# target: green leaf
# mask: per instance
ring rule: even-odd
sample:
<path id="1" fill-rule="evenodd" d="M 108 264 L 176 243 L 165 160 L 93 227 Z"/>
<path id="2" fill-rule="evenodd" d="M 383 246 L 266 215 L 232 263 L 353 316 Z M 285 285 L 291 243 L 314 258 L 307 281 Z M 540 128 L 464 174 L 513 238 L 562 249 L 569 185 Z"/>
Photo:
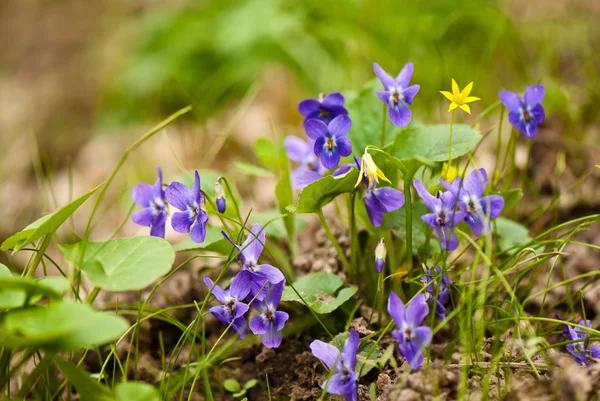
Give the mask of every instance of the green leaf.
<path id="1" fill-rule="evenodd" d="M 266 167 L 270 167 L 276 170 L 284 170 L 288 164 L 288 160 L 285 153 L 285 150 L 281 144 L 277 144 L 265 138 L 259 138 L 254 145 L 254 151 L 260 163 Z"/>
<path id="2" fill-rule="evenodd" d="M 235 398 L 240 398 L 246 394 L 246 390 L 244 389 L 243 389 L 238 392 L 236 392 L 233 394 L 231 395 Z"/>
<path id="3" fill-rule="evenodd" d="M 255 379 L 249 379 L 244 385 L 244 389 L 247 390 L 248 390 L 254 387 L 258 384 L 258 381 Z"/>
<path id="4" fill-rule="evenodd" d="M 276 175 L 274 172 L 263 167 L 249 163 L 241 161 L 235 161 L 234 164 L 235 168 L 241 173 L 247 176 L 266 177 L 275 177 Z"/>
<path id="5" fill-rule="evenodd" d="M 497 194 L 503 197 L 505 203 L 503 211 L 507 211 L 515 205 L 523 196 L 523 192 L 521 188 L 512 189 L 503 191 L 495 192 Z"/>
<path id="6" fill-rule="evenodd" d="M 238 381 L 234 379 L 227 379 L 223 382 L 223 386 L 228 392 L 235 393 L 240 391 L 241 387 Z"/>
<path id="7" fill-rule="evenodd" d="M 144 288 L 169 271 L 175 259 L 175 252 L 169 242 L 161 238 L 149 236 L 134 237 L 114 239 L 104 242 L 91 242 L 87 243 L 85 258 L 82 265 L 79 267 L 81 242 L 76 244 L 59 246 L 59 248 L 67 260 L 84 271 L 94 286 L 110 291 L 119 291 L 138 290 Z"/>
<path id="8" fill-rule="evenodd" d="M 360 377 L 364 376 L 376 366 L 381 353 L 380 349 L 376 345 L 375 343 L 368 340 L 362 340 L 357 355 L 357 364 L 355 370 L 357 372 L 361 372 Z M 337 347 L 341 351 L 349 333 L 340 333 L 332 339 L 331 344 Z"/>
<path id="9" fill-rule="evenodd" d="M 282 216 L 279 210 L 272 209 L 253 214 L 251 218 L 254 223 L 259 223 L 264 226 L 267 222 L 271 222 L 265 227 L 266 235 L 277 238 L 283 238 L 287 235 L 285 226 L 281 217 L 275 220 L 272 219 Z M 294 220 L 295 226 L 294 230 L 297 232 L 305 229 L 308 225 L 305 219 L 300 216 L 296 216 Z"/>
<path id="10" fill-rule="evenodd" d="M 68 204 L 54 212 L 46 215 L 32 223 L 19 232 L 10 237 L 3 242 L 0 250 L 5 251 L 12 248 L 15 252 L 20 250 L 25 246 L 45 236 L 53 234 L 80 206 L 100 188 L 104 184 L 101 184 L 89 192 Z"/>
<path id="11" fill-rule="evenodd" d="M 282 214 L 288 214 L 283 219 L 290 246 L 294 245 L 295 227 L 295 218 L 294 214 L 287 211 L 286 207 L 294 204 L 294 193 L 291 184 L 289 170 L 286 163 L 285 169 L 281 175 L 276 185 L 275 192 L 276 197 L 280 213 Z"/>
<path id="12" fill-rule="evenodd" d="M 102 345 L 115 340 L 125 332 L 129 325 L 124 319 L 113 314 L 94 310 L 90 305 L 70 302 L 56 302 L 46 307 L 36 306 L 10 311 L 5 314 L 3 320 L 0 324 L 0 344 L 9 348 L 16 348 L 33 347 L 42 348 L 52 352 L 67 351 Z"/>
<path id="13" fill-rule="evenodd" d="M 532 240 L 526 227 L 512 220 L 503 217 L 499 217 L 494 220 L 494 232 L 498 237 L 498 246 L 501 251 L 508 251 L 509 254 L 512 254 L 518 250 L 521 246 L 527 244 Z"/>
<path id="14" fill-rule="evenodd" d="M 156 389 L 152 386 L 150 384 L 138 382 L 127 382 L 123 383 L 120 383 L 116 386 L 115 391 L 116 401 L 160 401 L 160 397 Z"/>
<path id="15" fill-rule="evenodd" d="M 206 235 L 204 242 L 199 244 L 194 242 L 190 237 L 172 247 L 176 252 L 193 251 L 209 251 L 227 255 L 231 252 L 231 244 L 225 240 L 221 232 L 224 227 L 216 226 L 207 226 Z"/>
<path id="16" fill-rule="evenodd" d="M 422 220 L 421 216 L 430 212 L 423 203 L 412 203 L 412 218 L 413 252 L 428 256 L 438 255 L 441 251 L 439 242 L 435 236 L 431 234 L 431 228 Z M 406 209 L 404 208 L 391 212 L 385 214 L 384 225 L 384 229 L 393 229 L 396 235 L 400 238 L 406 240 Z M 426 246 L 428 236 L 431 236 L 428 246 Z"/>
<path id="17" fill-rule="evenodd" d="M 381 145 L 381 139 L 384 104 L 376 95 L 376 91 L 383 90 L 382 86 L 378 79 L 373 79 L 367 83 L 363 89 L 357 93 L 349 93 L 345 94 L 346 102 L 346 106 L 352 119 L 352 128 L 347 136 L 352 140 L 353 148 L 353 154 L 357 156 L 362 156 L 367 145 Z M 386 110 L 385 114 L 386 124 L 386 144 L 392 141 L 400 129 L 392 124 Z"/>
<path id="18" fill-rule="evenodd" d="M 287 208 L 288 211 L 299 213 L 315 213 L 332 200 L 338 195 L 344 193 L 353 192 L 358 178 L 358 169 L 352 169 L 345 174 L 335 177 L 331 175 L 322 178 L 306 186 L 301 192 L 297 204 Z"/>
<path id="19" fill-rule="evenodd" d="M 295 288 L 305 301 L 316 313 L 323 314 L 330 313 L 339 307 L 351 298 L 357 291 L 357 287 L 346 287 L 338 291 L 343 284 L 342 280 L 338 275 L 320 272 L 310 274 L 301 278 L 293 284 Z M 290 286 L 285 287 L 282 298 L 285 301 L 294 301 L 302 303 L 302 301 Z"/>
<path id="20" fill-rule="evenodd" d="M 115 401 L 115 399 L 110 392 L 108 388 L 102 385 L 96 380 L 89 376 L 86 372 L 79 368 L 78 368 L 71 362 L 56 358 L 54 361 L 71 384 L 74 386 L 78 393 L 80 401 Z"/>
<path id="21" fill-rule="evenodd" d="M 62 277 L 56 277 L 50 276 L 37 279 L 12 275 L 6 266 L 0 264 L 0 309 L 11 309 L 25 306 L 25 301 L 29 298 L 29 304 L 35 303 L 43 297 L 59 299 L 69 290 L 70 286 L 68 281 Z"/>
<path id="22" fill-rule="evenodd" d="M 399 160 L 408 160 L 415 159 L 433 162 L 447 161 L 448 157 L 448 150 L 449 134 L 450 124 L 429 125 L 415 124 L 402 129 L 396 136 L 393 144 L 386 146 L 385 150 L 394 157 Z M 464 124 L 453 124 L 452 152 L 452 159 L 457 158 L 471 151 L 478 144 L 482 137 L 479 131 Z"/>

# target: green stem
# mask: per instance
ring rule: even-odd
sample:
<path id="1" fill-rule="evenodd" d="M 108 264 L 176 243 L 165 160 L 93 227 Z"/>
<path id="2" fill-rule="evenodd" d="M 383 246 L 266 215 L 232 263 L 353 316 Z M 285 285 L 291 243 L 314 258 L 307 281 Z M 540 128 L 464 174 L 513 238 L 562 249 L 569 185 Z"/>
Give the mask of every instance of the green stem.
<path id="1" fill-rule="evenodd" d="M 455 111 L 457 109 L 453 109 L 451 114 L 450 125 L 450 130 L 448 148 L 448 167 L 447 171 L 451 171 L 450 170 L 452 163 L 452 153 L 451 155 L 452 149 L 453 128 L 453 123 Z"/>
<path id="2" fill-rule="evenodd" d="M 349 272 L 351 270 L 350 265 L 339 244 L 336 239 L 333 235 L 329 227 L 323 214 L 322 208 L 317 211 L 317 213 L 322 225 L 331 243 L 334 247 L 337 253 L 340 260 L 344 266 L 344 269 Z"/>
<path id="3" fill-rule="evenodd" d="M 46 235 L 42 241 L 42 242 L 29 269 L 27 273 L 27 277 L 33 277 L 37 268 L 43 257 L 50 243 L 51 239 L 51 235 Z"/>
<path id="4" fill-rule="evenodd" d="M 351 248 L 351 268 L 354 274 L 353 278 L 356 283 L 358 282 L 358 269 L 359 251 L 357 233 L 357 229 L 355 211 L 355 205 L 357 193 L 356 191 L 350 194 L 349 210 L 350 226 L 351 234 L 350 238 Z"/>
<path id="5" fill-rule="evenodd" d="M 386 119 L 387 121 L 386 115 L 386 111 L 387 107 L 385 103 L 383 103 L 383 109 L 382 124 L 381 143 L 381 148 L 383 149 L 385 145 L 385 141 L 386 123 Z"/>
<path id="6" fill-rule="evenodd" d="M 383 301 L 385 297 L 384 283 L 383 278 L 384 274 L 382 272 L 378 274 L 378 292 L 379 296 L 378 303 L 378 325 L 380 328 L 382 323 L 383 309 Z"/>
<path id="7" fill-rule="evenodd" d="M 94 301 L 98 294 L 100 290 L 100 287 L 94 287 L 88 296 L 86 297 L 85 302 L 86 303 L 91 305 Z"/>
<path id="8" fill-rule="evenodd" d="M 500 114 L 500 120 L 498 125 L 497 138 L 496 157 L 492 182 L 493 182 L 492 188 L 494 188 L 498 181 L 501 174 L 498 172 L 499 164 L 500 164 L 501 146 L 502 128 L 505 110 L 502 106 Z"/>
<path id="9" fill-rule="evenodd" d="M 406 241 L 406 247 L 408 275 L 410 279 L 414 278 L 413 265 L 413 257 L 412 234 L 412 207 L 411 188 L 412 180 L 414 173 L 411 171 L 406 174 L 404 178 L 405 211 Z"/>

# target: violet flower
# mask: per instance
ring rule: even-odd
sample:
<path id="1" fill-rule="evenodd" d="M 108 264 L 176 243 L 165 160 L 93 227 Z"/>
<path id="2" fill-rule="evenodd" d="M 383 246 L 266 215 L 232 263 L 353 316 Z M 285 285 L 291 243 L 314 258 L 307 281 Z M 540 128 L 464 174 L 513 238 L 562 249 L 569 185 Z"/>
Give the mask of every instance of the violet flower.
<path id="1" fill-rule="evenodd" d="M 165 238 L 165 227 L 167 216 L 165 193 L 162 186 L 162 169 L 157 167 L 158 177 L 154 185 L 143 183 L 136 185 L 132 191 L 132 197 L 134 202 L 143 208 L 132 215 L 132 219 L 136 224 L 144 226 L 151 227 L 150 235 Z"/>
<path id="2" fill-rule="evenodd" d="M 545 95 L 545 89 L 543 85 L 531 85 L 525 89 L 523 99 L 516 93 L 503 90 L 499 92 L 499 97 L 504 106 L 508 109 L 509 113 L 508 117 L 510 124 L 529 138 L 534 138 L 537 132 L 538 126 L 544 121 L 545 115 L 544 109 L 541 104 Z"/>
<path id="3" fill-rule="evenodd" d="M 256 296 L 257 300 L 261 300 L 265 297 L 266 289 L 265 281 L 273 285 L 283 281 L 284 277 L 280 270 L 275 267 L 268 264 L 258 264 L 258 260 L 263 250 L 266 239 L 266 233 L 261 224 L 254 224 L 244 243 L 240 246 L 236 245 L 223 231 L 222 233 L 225 238 L 241 252 L 240 256 L 243 268 L 251 273 L 250 280 L 251 278 L 250 291 L 248 295 L 250 299 Z"/>
<path id="4" fill-rule="evenodd" d="M 424 349 L 430 345 L 432 337 L 432 329 L 426 326 L 420 326 L 427 315 L 429 310 L 425 298 L 424 294 L 417 295 L 412 299 L 407 308 L 395 293 L 391 291 L 388 301 L 388 311 L 396 325 L 397 329 L 392 331 L 392 335 L 399 343 L 399 348 L 400 352 L 406 359 L 413 370 L 418 369 L 422 364 L 424 357 Z"/>
<path id="5" fill-rule="evenodd" d="M 260 301 L 254 301 L 253 306 L 259 310 L 260 314 L 252 318 L 249 323 L 249 327 L 254 334 L 261 336 L 261 340 L 264 346 L 268 348 L 277 348 L 282 342 L 282 336 L 281 331 L 289 317 L 288 313 L 276 310 L 281 300 L 282 294 L 285 284 L 285 279 L 270 286 L 264 299 Z"/>
<path id="6" fill-rule="evenodd" d="M 384 91 L 378 91 L 377 95 L 384 103 L 388 105 L 390 119 L 394 125 L 401 127 L 407 126 L 411 120 L 411 111 L 409 107 L 421 87 L 418 85 L 409 86 L 413 73 L 413 63 L 408 62 L 402 69 L 395 79 L 385 72 L 377 63 L 373 63 L 373 68 L 375 73 L 384 87 Z"/>
<path id="7" fill-rule="evenodd" d="M 352 152 L 352 144 L 347 135 L 352 125 L 351 119 L 347 115 L 343 114 L 336 117 L 327 124 L 318 119 L 309 119 L 304 121 L 304 127 L 308 136 L 315 141 L 314 150 L 315 155 L 321 158 L 321 163 L 325 168 L 330 169 L 337 167 L 342 156 L 349 156 Z"/>
<path id="8" fill-rule="evenodd" d="M 206 225 L 208 221 L 208 216 L 205 205 L 205 198 L 200 189 L 200 176 L 196 170 L 193 187 L 190 191 L 184 184 L 177 182 L 173 182 L 166 188 L 166 198 L 170 204 L 180 211 L 173 214 L 171 219 L 171 223 L 174 230 L 181 233 L 191 233 L 191 239 L 197 243 L 202 243 L 206 235 Z"/>
<path id="9" fill-rule="evenodd" d="M 249 271 L 241 271 L 232 279 L 229 290 L 224 290 L 213 282 L 210 278 L 205 277 L 204 282 L 209 290 L 213 288 L 212 293 L 222 305 L 213 307 L 209 311 L 212 315 L 226 325 L 231 324 L 234 331 L 238 333 L 241 339 L 245 338 L 247 333 L 245 315 L 249 308 L 247 304 L 242 302 L 247 296 L 250 290 L 251 279 Z"/>
<path id="10" fill-rule="evenodd" d="M 378 242 L 378 243 L 375 250 L 375 263 L 376 269 L 378 273 L 381 273 L 384 267 L 387 254 L 387 250 L 385 244 L 384 238 L 382 236 Z"/>
<path id="11" fill-rule="evenodd" d="M 220 181 L 221 179 L 220 177 L 216 180 L 214 188 L 215 194 L 215 200 L 217 207 L 218 212 L 222 214 L 225 212 L 226 208 L 226 202 L 224 193 L 223 188 Z"/>
<path id="12" fill-rule="evenodd" d="M 355 370 L 357 361 L 357 354 L 360 343 L 359 336 L 353 328 L 350 331 L 341 353 L 336 346 L 317 340 L 313 341 L 310 345 L 312 354 L 323 362 L 329 370 L 333 370 L 333 373 L 329 379 L 320 386 L 325 389 L 330 394 L 345 396 L 346 401 L 357 401 L 357 386 L 358 374 Z"/>
<path id="13" fill-rule="evenodd" d="M 455 210 L 456 201 L 456 197 L 453 193 L 449 191 L 442 193 L 437 197 L 430 194 L 419 180 L 414 180 L 413 184 L 418 194 L 432 213 L 427 214 L 422 216 L 423 221 L 433 228 L 440 242 L 442 249 L 451 251 L 457 248 L 458 244 L 458 238 L 453 227 L 466 217 L 466 213 L 461 210 Z"/>
<path id="14" fill-rule="evenodd" d="M 337 92 L 327 94 L 324 98 L 321 93 L 318 99 L 307 99 L 299 103 L 298 109 L 301 114 L 305 116 L 305 120 L 316 118 L 328 124 L 331 120 L 340 115 L 346 115 L 349 113 L 344 106 L 344 96 Z"/>
<path id="15" fill-rule="evenodd" d="M 584 329 L 577 327 L 573 327 L 569 325 L 563 324 L 563 338 L 573 341 L 580 340 L 582 341 L 571 343 L 566 345 L 567 349 L 577 363 L 582 364 L 589 368 L 591 358 L 592 359 L 596 359 L 600 358 L 600 347 L 595 345 L 590 344 Z M 591 328 L 591 320 L 581 320 L 578 324 L 586 327 Z"/>
<path id="16" fill-rule="evenodd" d="M 504 205 L 504 199 L 499 195 L 495 194 L 483 197 L 484 189 L 488 182 L 487 172 L 482 168 L 473 171 L 467 176 L 461 186 L 461 178 L 455 178 L 451 185 L 440 179 L 441 184 L 450 192 L 457 197 L 458 203 L 458 207 L 465 213 L 464 220 L 472 229 L 477 236 L 487 233 L 491 230 L 491 225 L 490 220 L 495 218 L 502 212 Z"/>
<path id="17" fill-rule="evenodd" d="M 283 144 L 288 158 L 293 161 L 301 165 L 291 173 L 291 181 L 293 189 L 301 189 L 319 179 L 322 178 L 327 169 L 320 163 L 319 158 L 315 155 L 314 148 L 315 141 L 309 138 L 307 142 L 295 136 L 287 136 L 284 140 Z"/>
<path id="18" fill-rule="evenodd" d="M 445 313 L 446 309 L 444 305 L 447 301 L 450 294 L 450 287 L 452 284 L 452 280 L 445 274 L 441 270 L 439 266 L 435 266 L 436 276 L 442 275 L 440 278 L 435 278 L 430 269 L 427 270 L 426 275 L 422 276 L 421 280 L 423 285 L 426 286 L 425 295 L 427 302 L 434 305 L 436 315 L 442 320 L 446 319 Z M 439 283 L 439 290 L 436 288 Z"/>

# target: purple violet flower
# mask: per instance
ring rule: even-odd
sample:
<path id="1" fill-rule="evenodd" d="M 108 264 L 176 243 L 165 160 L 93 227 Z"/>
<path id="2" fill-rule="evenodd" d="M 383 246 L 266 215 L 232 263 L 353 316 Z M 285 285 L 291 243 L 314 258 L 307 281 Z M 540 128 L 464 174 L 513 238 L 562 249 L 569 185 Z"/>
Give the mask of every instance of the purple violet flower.
<path id="1" fill-rule="evenodd" d="M 596 359 L 600 358 L 600 347 L 595 345 L 590 344 L 584 329 L 563 324 L 563 338 L 573 341 L 580 340 L 582 341 L 571 343 L 566 345 L 567 349 L 577 363 L 582 364 L 589 368 L 591 358 Z M 578 324 L 592 329 L 590 320 L 585 321 L 581 320 Z"/>
<path id="2" fill-rule="evenodd" d="M 422 364 L 424 357 L 424 349 L 430 345 L 432 337 L 432 329 L 426 326 L 420 326 L 427 315 L 429 311 L 424 294 L 417 295 L 412 299 L 407 308 L 395 293 L 391 291 L 388 301 L 388 311 L 396 325 L 397 329 L 392 331 L 392 335 L 399 343 L 399 349 L 410 365 L 412 370 L 418 369 Z"/>
<path id="3" fill-rule="evenodd" d="M 420 85 L 415 85 L 409 86 L 413 73 L 414 66 L 409 61 L 402 69 L 395 79 L 385 72 L 377 63 L 373 63 L 373 68 L 375 73 L 384 87 L 384 91 L 377 91 L 377 95 L 384 103 L 388 105 L 390 119 L 394 125 L 401 127 L 407 126 L 411 120 L 411 111 L 409 107 L 420 88 Z"/>
<path id="4" fill-rule="evenodd" d="M 525 89 L 523 99 L 516 93 L 503 90 L 499 92 L 499 97 L 504 106 L 508 109 L 509 113 L 508 117 L 510 124 L 529 138 L 534 138 L 537 132 L 538 126 L 544 121 L 545 115 L 544 109 L 541 104 L 545 95 L 545 89 L 543 85 L 531 85 Z"/>
<path id="5" fill-rule="evenodd" d="M 170 204 L 180 211 L 173 214 L 171 219 L 171 223 L 174 230 L 180 233 L 191 233 L 191 239 L 196 243 L 202 243 L 206 235 L 206 225 L 208 221 L 208 216 L 205 205 L 205 198 L 200 189 L 200 176 L 196 170 L 193 187 L 190 191 L 184 184 L 177 182 L 173 182 L 166 188 L 166 198 Z"/>
<path id="6" fill-rule="evenodd" d="M 438 237 L 442 249 L 452 251 L 458 247 L 458 238 L 453 227 L 466 217 L 466 213 L 461 210 L 455 210 L 456 201 L 456 197 L 453 193 L 449 191 L 442 193 L 437 197 L 431 195 L 419 180 L 414 180 L 413 184 L 418 194 L 432 213 L 427 214 L 422 216 L 423 221 L 433 228 L 435 233 Z"/>
<path id="7" fill-rule="evenodd" d="M 241 252 L 240 256 L 243 268 L 251 273 L 251 288 L 247 298 L 251 298 L 255 297 L 259 300 L 264 300 L 266 289 L 265 281 L 273 285 L 285 280 L 282 273 L 276 267 L 266 264 L 258 264 L 258 260 L 263 250 L 266 239 L 266 233 L 261 224 L 254 224 L 244 243 L 240 247 L 229 238 L 225 232 L 222 232 L 222 235 Z"/>
<path id="8" fill-rule="evenodd" d="M 425 295 L 427 302 L 434 305 L 434 310 L 436 314 L 440 319 L 444 320 L 446 319 L 445 312 L 446 311 L 445 304 L 450 294 L 450 290 L 449 288 L 452 284 L 452 280 L 445 274 L 443 274 L 439 266 L 435 266 L 436 276 L 441 275 L 441 284 L 439 278 L 434 278 L 430 269 L 427 270 L 426 275 L 422 276 L 421 280 L 423 285 L 426 286 Z M 436 288 L 440 282 L 439 291 Z M 437 291 L 437 299 L 435 299 Z"/>
<path id="9" fill-rule="evenodd" d="M 281 300 L 283 290 L 285 286 L 285 279 L 270 286 L 264 299 L 260 301 L 256 301 L 252 304 L 261 314 L 252 318 L 249 323 L 250 330 L 256 335 L 260 335 L 263 345 L 268 348 L 277 348 L 282 342 L 282 336 L 281 331 L 289 317 L 288 313 L 276 310 Z"/>
<path id="10" fill-rule="evenodd" d="M 304 127 L 308 136 L 315 141 L 314 150 L 315 155 L 320 157 L 322 165 L 329 170 L 337 167 L 342 156 L 349 156 L 352 152 L 352 144 L 347 135 L 352 125 L 351 119 L 347 115 L 343 114 L 336 117 L 328 124 L 318 119 L 309 119 L 304 121 Z"/>
<path id="11" fill-rule="evenodd" d="M 341 353 L 336 346 L 317 340 L 313 341 L 310 345 L 311 351 L 313 355 L 322 361 L 329 370 L 333 370 L 333 373 L 329 379 L 320 386 L 326 389 L 327 393 L 344 396 L 347 401 L 357 401 L 357 386 L 358 374 L 355 370 L 357 361 L 357 354 L 360 343 L 359 336 L 353 328 L 350 331 Z"/>
<path id="12" fill-rule="evenodd" d="M 248 305 L 242 302 L 247 296 L 250 290 L 251 278 L 249 272 L 242 270 L 232 279 L 229 290 L 224 290 L 213 282 L 210 278 L 205 277 L 204 282 L 209 290 L 213 288 L 212 293 L 222 305 L 213 307 L 209 311 L 212 315 L 226 325 L 232 324 L 232 329 L 239 334 L 240 339 L 244 339 L 247 333 L 246 322 L 244 315 L 249 309 Z"/>
<path id="13" fill-rule="evenodd" d="M 162 186 L 162 170 L 158 166 L 158 177 L 154 185 L 143 183 L 136 185 L 132 191 L 132 197 L 135 203 L 143 208 L 132 215 L 132 220 L 139 225 L 151 227 L 150 235 L 165 238 L 165 227 L 167 216 L 165 193 Z"/>
<path id="14" fill-rule="evenodd" d="M 483 168 L 472 171 L 465 179 L 461 187 L 461 178 L 455 178 L 451 185 L 440 179 L 440 183 L 450 192 L 457 197 L 458 202 L 458 206 L 465 214 L 464 218 L 466 222 L 477 236 L 487 233 L 491 230 L 491 225 L 490 220 L 495 218 L 502 212 L 504 205 L 504 199 L 499 195 L 495 194 L 483 197 L 484 189 L 488 182 L 487 172 Z M 487 221 L 487 225 L 483 223 Z"/>
<path id="15" fill-rule="evenodd" d="M 216 180 L 214 188 L 216 203 L 218 212 L 222 214 L 225 212 L 226 208 L 226 202 L 224 192 L 221 183 L 220 184 L 221 177 L 220 177 Z"/>
<path id="16" fill-rule="evenodd" d="M 305 120 L 316 118 L 328 124 L 331 120 L 340 115 L 347 115 L 348 112 L 344 106 L 344 96 L 337 92 L 326 95 L 323 99 L 323 94 L 320 94 L 318 99 L 307 99 L 299 103 L 298 109 L 301 114 L 305 116 Z"/>
<path id="17" fill-rule="evenodd" d="M 314 147 L 315 141 L 309 138 L 307 142 L 295 136 L 287 136 L 284 140 L 283 144 L 288 158 L 293 161 L 301 165 L 291 173 L 291 181 L 293 189 L 301 189 L 319 179 L 322 178 L 327 169 L 320 163 L 319 159 L 314 152 Z"/>
<path id="18" fill-rule="evenodd" d="M 376 269 L 378 273 L 381 273 L 384 267 L 387 254 L 387 250 L 385 244 L 384 238 L 382 236 L 378 242 L 378 243 L 375 250 L 375 263 Z"/>

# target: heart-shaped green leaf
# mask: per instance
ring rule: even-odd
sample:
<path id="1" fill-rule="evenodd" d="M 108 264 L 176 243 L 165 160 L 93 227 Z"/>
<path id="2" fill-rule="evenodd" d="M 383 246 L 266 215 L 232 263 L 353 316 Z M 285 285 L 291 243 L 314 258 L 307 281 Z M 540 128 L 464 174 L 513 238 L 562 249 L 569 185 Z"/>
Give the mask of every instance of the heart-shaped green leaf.
<path id="1" fill-rule="evenodd" d="M 152 386 L 150 384 L 138 382 L 127 382 L 118 384 L 115 389 L 116 401 L 160 401 L 159 395 L 156 389 Z"/>
<path id="2" fill-rule="evenodd" d="M 45 297 L 60 299 L 69 290 L 70 284 L 65 278 L 50 276 L 37 279 L 12 275 L 6 266 L 0 264 L 0 309 L 11 309 L 25 306 L 26 299 L 31 304 L 37 302 L 40 298 Z"/>
<path id="3" fill-rule="evenodd" d="M 339 194 L 353 192 L 358 178 L 358 169 L 352 169 L 343 175 L 335 177 L 331 175 L 322 178 L 308 185 L 301 191 L 297 205 L 288 206 L 286 210 L 297 213 L 315 213 L 328 203 Z"/>
<path id="4" fill-rule="evenodd" d="M 347 301 L 358 291 L 357 287 L 347 287 L 339 290 L 343 283 L 342 279 L 337 275 L 320 272 L 318 273 L 313 273 L 303 277 L 294 283 L 295 288 L 301 296 L 304 301 L 317 313 L 324 314 L 330 313 Z M 282 298 L 285 301 L 294 301 L 302 303 L 302 300 L 290 286 L 285 287 Z"/>
<path id="5" fill-rule="evenodd" d="M 138 237 L 122 238 L 101 242 L 89 242 L 86 247 L 85 259 L 79 267 L 81 243 L 59 246 L 59 248 L 67 260 L 85 272 L 88 278 L 94 286 L 110 291 L 125 291 L 142 289 L 169 271 L 175 259 L 175 252 L 169 242 L 161 238 L 146 236 L 138 236 Z"/>
<path id="6" fill-rule="evenodd" d="M 521 246 L 530 242 L 531 240 L 528 229 L 524 226 L 512 220 L 503 217 L 499 217 L 494 220 L 494 233 L 499 237 L 498 242 L 499 249 L 502 251 L 508 251 L 509 255 L 515 253 Z"/>

